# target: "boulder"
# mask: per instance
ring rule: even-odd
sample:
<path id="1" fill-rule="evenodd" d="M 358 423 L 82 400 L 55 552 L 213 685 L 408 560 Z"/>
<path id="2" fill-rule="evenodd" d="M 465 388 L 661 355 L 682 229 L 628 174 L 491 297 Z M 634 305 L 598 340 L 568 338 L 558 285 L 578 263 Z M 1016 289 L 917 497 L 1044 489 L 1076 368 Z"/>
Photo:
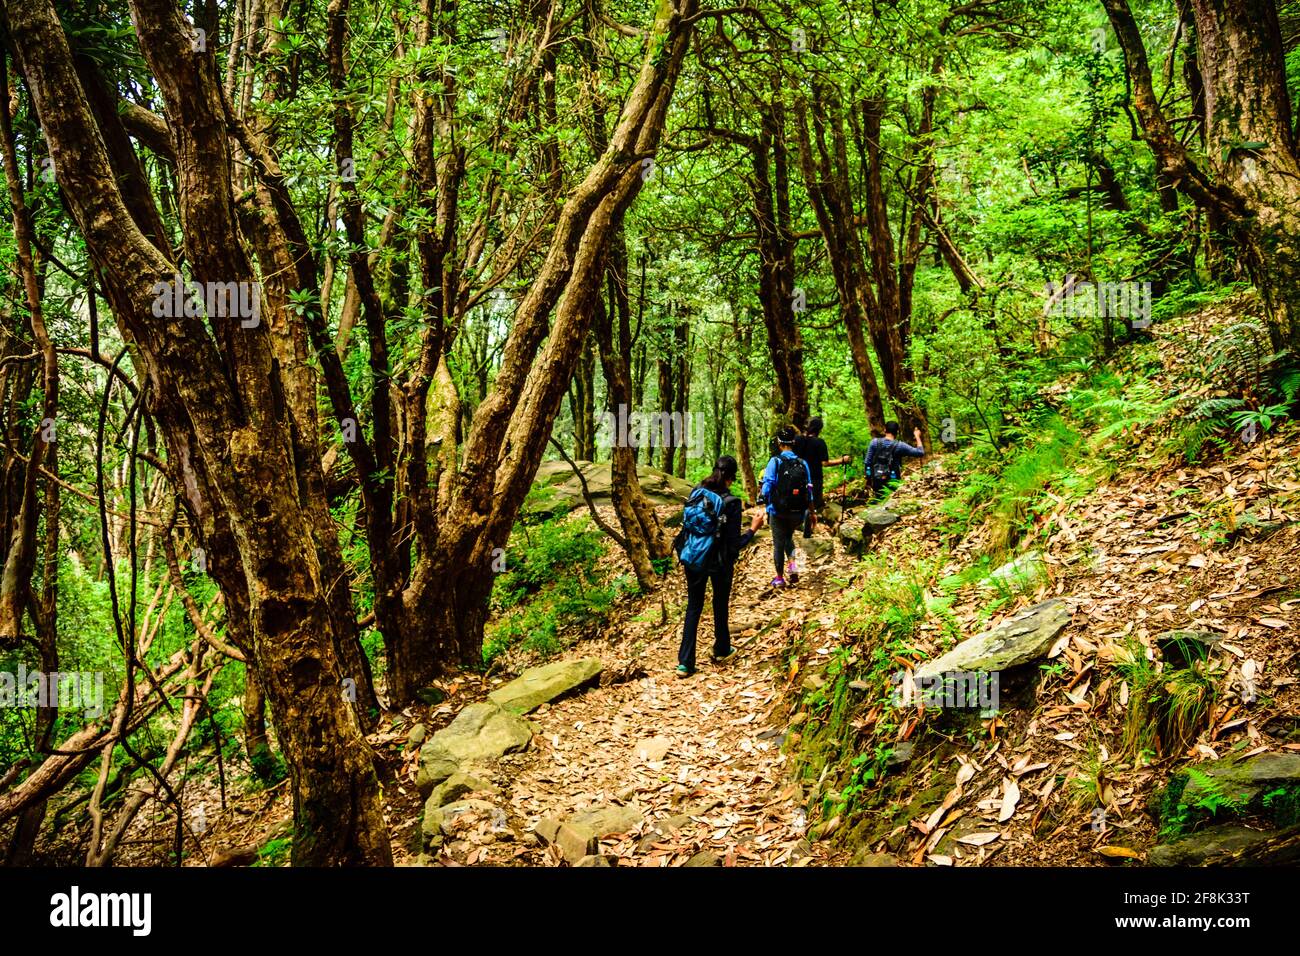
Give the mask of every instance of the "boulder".
<path id="1" fill-rule="evenodd" d="M 935 678 L 948 672 L 995 672 L 1033 662 L 1046 654 L 1059 634 L 1070 623 L 1071 615 L 1065 601 L 1054 598 L 1027 609 L 988 631 L 962 642 L 945 654 L 918 667 L 914 673 L 914 679 Z"/>
<path id="2" fill-rule="evenodd" d="M 562 822 L 554 818 L 541 818 L 534 828 L 534 832 L 541 841 L 548 844 L 555 843 L 558 832 Z"/>
<path id="3" fill-rule="evenodd" d="M 427 795 L 434 786 L 453 775 L 460 767 L 478 762 L 495 760 L 505 754 L 525 749 L 531 741 L 532 732 L 526 721 L 494 703 L 484 702 L 470 705 L 460 712 L 450 725 L 434 734 L 420 749 L 420 764 L 416 784 L 421 793 Z"/>
<path id="4" fill-rule="evenodd" d="M 868 535 L 877 534 L 898 521 L 902 515 L 895 509 L 888 506 L 869 508 L 863 513 Z"/>
<path id="5" fill-rule="evenodd" d="M 843 514 L 843 509 L 839 504 L 831 502 L 824 502 L 819 511 L 819 522 L 832 525 L 839 521 Z"/>
<path id="6" fill-rule="evenodd" d="M 645 816 L 634 806 L 621 806 L 603 805 L 588 808 L 571 815 L 568 822 L 588 829 L 599 839 L 616 834 L 626 833 L 642 823 Z"/>
<path id="7" fill-rule="evenodd" d="M 803 538 L 801 546 L 809 560 L 815 560 L 832 553 L 834 549 L 834 539 L 828 536 L 816 536 L 811 538 Z"/>
<path id="8" fill-rule="evenodd" d="M 1196 661 L 1205 660 L 1223 639 L 1223 635 L 1212 632 L 1195 630 L 1177 629 L 1163 632 L 1155 637 L 1155 642 L 1165 660 L 1173 667 L 1184 668 Z"/>
<path id="9" fill-rule="evenodd" d="M 528 669 L 519 677 L 489 694 L 488 700 L 515 714 L 524 714 L 567 693 L 598 680 L 602 670 L 602 661 L 592 658 L 582 658 L 556 661 L 545 665 Z"/>
<path id="10" fill-rule="evenodd" d="M 587 855 L 573 865 L 579 867 L 610 867 L 611 865 L 608 859 L 601 855 Z"/>
<path id="11" fill-rule="evenodd" d="M 562 507 L 571 508 L 584 504 L 582 484 L 566 461 L 544 461 L 539 467 L 534 480 L 534 490 L 525 503 L 525 509 L 531 513 L 550 512 Z M 641 488 L 653 504 L 681 504 L 692 489 L 691 483 L 646 465 L 638 465 L 637 472 Z M 587 484 L 587 490 L 593 499 L 609 499 L 612 487 L 611 466 L 609 462 L 576 461 Z"/>

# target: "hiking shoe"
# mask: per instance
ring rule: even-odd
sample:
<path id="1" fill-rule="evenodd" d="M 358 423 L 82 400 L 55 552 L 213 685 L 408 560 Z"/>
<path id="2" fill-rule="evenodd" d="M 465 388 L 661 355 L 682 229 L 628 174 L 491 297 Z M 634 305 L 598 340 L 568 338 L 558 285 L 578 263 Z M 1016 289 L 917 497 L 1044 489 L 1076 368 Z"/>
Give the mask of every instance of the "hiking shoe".
<path id="1" fill-rule="evenodd" d="M 683 665 L 678 665 L 675 672 L 675 676 L 680 679 L 689 678 L 694 672 Z"/>
<path id="2" fill-rule="evenodd" d="M 786 583 L 784 578 L 778 576 L 772 580 L 771 585 L 772 588 L 777 589 L 785 587 Z"/>
<path id="3" fill-rule="evenodd" d="M 715 664 L 723 663 L 733 659 L 737 653 L 734 647 L 726 653 L 722 655 L 712 654 L 712 659 Z"/>
<path id="4" fill-rule="evenodd" d="M 799 579 L 799 575 L 794 560 L 787 561 L 786 576 L 788 581 L 792 584 L 798 583 Z"/>

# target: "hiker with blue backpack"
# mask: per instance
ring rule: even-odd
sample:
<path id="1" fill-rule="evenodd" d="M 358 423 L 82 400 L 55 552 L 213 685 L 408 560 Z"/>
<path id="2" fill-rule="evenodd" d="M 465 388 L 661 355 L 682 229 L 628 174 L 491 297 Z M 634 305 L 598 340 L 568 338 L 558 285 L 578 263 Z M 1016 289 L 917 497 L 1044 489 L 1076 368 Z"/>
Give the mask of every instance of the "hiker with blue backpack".
<path id="1" fill-rule="evenodd" d="M 810 510 L 814 492 L 811 472 L 807 464 L 792 451 L 799 434 L 793 427 L 785 426 L 776 435 L 777 454 L 770 459 L 762 474 L 760 498 L 764 501 L 772 530 L 776 576 L 771 583 L 774 589 L 798 582 L 798 571 L 795 561 L 794 533 L 807 523 L 809 535 L 816 528 L 816 512 Z"/>
<path id="2" fill-rule="evenodd" d="M 914 437 L 917 443 L 916 447 L 900 441 L 896 437 L 900 429 L 898 423 L 892 421 L 885 424 L 885 436 L 873 438 L 870 443 L 864 461 L 865 471 L 875 495 L 879 496 L 884 488 L 890 483 L 901 479 L 901 464 L 904 457 L 924 457 L 925 453 L 922 442 L 922 435 L 919 428 L 914 429 Z"/>
<path id="3" fill-rule="evenodd" d="M 732 456 L 720 456 L 709 475 L 691 491 L 685 506 L 681 530 L 673 544 L 684 569 L 687 587 L 687 603 L 676 677 L 688 678 L 695 672 L 697 629 L 703 609 L 706 587 L 711 581 L 714 628 L 713 661 L 720 663 L 733 657 L 729 627 L 729 600 L 737 557 L 763 523 L 763 512 L 755 514 L 749 529 L 742 532 L 743 512 L 741 500 L 729 493 L 739 467 Z"/>

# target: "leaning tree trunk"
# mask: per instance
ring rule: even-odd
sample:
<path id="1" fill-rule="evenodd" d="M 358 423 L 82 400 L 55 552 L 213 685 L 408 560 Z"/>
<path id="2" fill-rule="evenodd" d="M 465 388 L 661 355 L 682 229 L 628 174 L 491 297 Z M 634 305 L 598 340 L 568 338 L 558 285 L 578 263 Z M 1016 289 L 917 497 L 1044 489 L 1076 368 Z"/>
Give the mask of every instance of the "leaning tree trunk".
<path id="1" fill-rule="evenodd" d="M 641 483 L 637 479 L 636 452 L 616 425 L 610 435 L 610 500 L 619 519 L 619 526 L 623 531 L 623 549 L 642 589 L 649 591 L 657 581 L 644 528 L 631 499 L 641 493 Z M 605 307 L 600 296 L 595 304 L 595 338 L 601 347 L 601 362 L 610 412 L 617 424 L 620 409 L 626 411 L 632 401 L 632 388 L 628 381 L 628 371 L 624 356 L 616 348 L 611 327 L 611 311 Z M 616 298 L 614 272 L 611 268 L 610 279 L 611 298 Z"/>
<path id="2" fill-rule="evenodd" d="M 655 153 L 686 50 L 697 0 L 661 3 L 646 34 L 647 54 L 606 148 L 564 203 L 542 264 L 517 309 L 493 390 L 477 408 L 447 504 L 438 514 L 437 547 L 423 553 L 404 597 L 409 627 L 398 653 L 404 672 L 394 692 L 396 699 L 454 663 L 479 660 L 495 561 L 504 547 L 542 458 L 590 327 L 612 240 L 618 234 L 624 212 L 644 183 L 641 159 Z"/>
<path id="3" fill-rule="evenodd" d="M 1275 348 L 1300 348 L 1300 166 L 1276 4 L 1270 0 L 1191 0 L 1197 39 L 1197 65 L 1204 95 L 1205 157 L 1202 165 L 1192 158 L 1162 110 L 1155 92 L 1145 47 L 1127 0 L 1102 0 L 1125 57 L 1135 109 L 1162 176 L 1172 182 L 1207 212 L 1207 217 L 1234 232 L 1251 275 L 1266 302 Z"/>

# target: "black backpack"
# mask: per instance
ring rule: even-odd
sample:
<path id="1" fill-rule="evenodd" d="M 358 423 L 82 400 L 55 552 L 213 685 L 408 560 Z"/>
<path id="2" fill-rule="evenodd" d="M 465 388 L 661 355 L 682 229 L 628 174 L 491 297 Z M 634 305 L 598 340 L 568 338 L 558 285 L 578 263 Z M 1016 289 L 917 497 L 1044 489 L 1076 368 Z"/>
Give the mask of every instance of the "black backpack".
<path id="1" fill-rule="evenodd" d="M 778 514 L 792 515 L 804 512 L 808 507 L 808 475 L 806 466 L 801 458 L 795 457 L 786 458 L 778 456 L 775 460 L 777 464 L 771 502 Z"/>
<path id="2" fill-rule="evenodd" d="M 884 438 L 872 440 L 877 443 L 872 459 L 871 473 L 869 477 L 873 485 L 877 490 L 897 475 L 898 469 L 898 450 L 895 442 Z"/>

